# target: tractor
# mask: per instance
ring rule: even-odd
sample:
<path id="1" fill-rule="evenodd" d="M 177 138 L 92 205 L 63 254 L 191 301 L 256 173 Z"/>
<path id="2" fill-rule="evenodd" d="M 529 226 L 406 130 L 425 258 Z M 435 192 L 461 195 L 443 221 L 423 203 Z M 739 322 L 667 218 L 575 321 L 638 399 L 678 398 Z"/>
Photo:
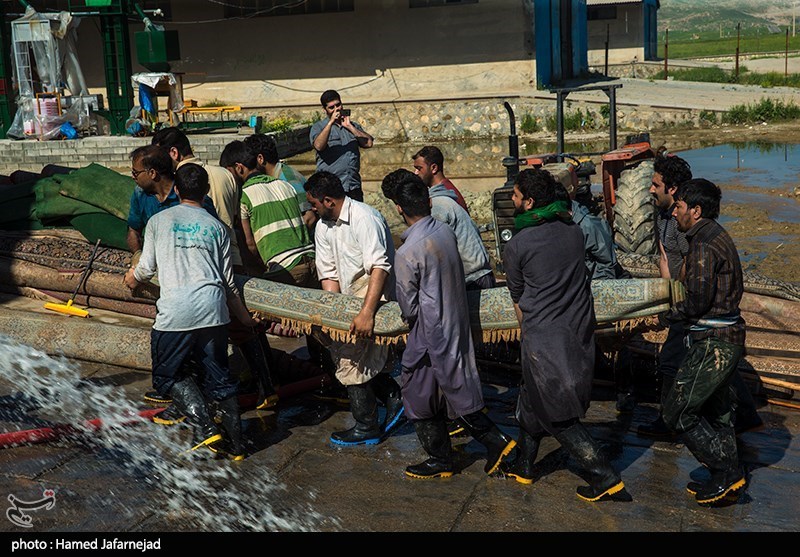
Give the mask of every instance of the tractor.
<path id="1" fill-rule="evenodd" d="M 557 94 L 557 153 L 520 157 L 514 112 L 509 102 L 503 103 L 510 120 L 509 154 L 501 160 L 507 174 L 506 183 L 493 192 L 493 214 L 497 261 L 501 263 L 503 248 L 515 233 L 514 223 L 513 186 L 521 167 L 546 169 L 566 186 L 568 180 L 574 188 L 577 201 L 587 206 L 591 212 L 602 215 L 612 228 L 618 253 L 656 254 L 657 246 L 654 223 L 655 209 L 649 190 L 652 178 L 655 153 L 651 146 L 648 132 L 628 137 L 624 145 L 617 149 L 616 128 L 616 89 L 623 85 L 613 83 L 599 86 L 554 89 L 550 92 Z M 571 91 L 604 90 L 609 97 L 610 147 L 608 152 L 574 154 L 564 153 L 563 101 Z M 588 157 L 601 156 L 602 195 L 599 199 L 594 197 L 591 190 L 591 176 L 596 173 L 595 165 Z"/>

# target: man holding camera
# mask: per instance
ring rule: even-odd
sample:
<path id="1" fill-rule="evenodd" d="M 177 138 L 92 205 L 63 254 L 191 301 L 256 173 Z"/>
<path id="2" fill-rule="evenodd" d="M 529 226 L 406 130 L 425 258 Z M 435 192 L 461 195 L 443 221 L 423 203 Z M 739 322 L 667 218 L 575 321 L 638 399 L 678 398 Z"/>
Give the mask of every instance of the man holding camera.
<path id="1" fill-rule="evenodd" d="M 343 108 L 340 95 L 334 90 L 327 90 L 321 96 L 320 101 L 329 120 L 322 119 L 313 125 L 310 132 L 310 140 L 316 152 L 317 171 L 329 171 L 339 177 L 347 197 L 363 202 L 360 171 L 360 148 L 371 148 L 375 139 L 357 123 L 350 120 L 350 110 Z"/>

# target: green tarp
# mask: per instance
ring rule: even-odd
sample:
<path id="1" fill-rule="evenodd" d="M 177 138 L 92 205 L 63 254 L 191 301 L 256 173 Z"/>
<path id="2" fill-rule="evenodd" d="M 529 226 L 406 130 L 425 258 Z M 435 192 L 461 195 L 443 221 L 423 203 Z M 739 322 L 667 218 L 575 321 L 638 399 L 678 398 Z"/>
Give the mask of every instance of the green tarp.
<path id="1" fill-rule="evenodd" d="M 135 181 L 129 176 L 124 176 L 99 164 L 93 164 L 66 174 L 59 174 L 29 183 L 0 187 L 0 228 L 11 230 L 29 229 L 34 230 L 49 227 L 72 227 L 79 231 L 92 243 L 99 238 L 105 246 L 126 249 L 127 219 L 131 195 L 135 187 Z"/>

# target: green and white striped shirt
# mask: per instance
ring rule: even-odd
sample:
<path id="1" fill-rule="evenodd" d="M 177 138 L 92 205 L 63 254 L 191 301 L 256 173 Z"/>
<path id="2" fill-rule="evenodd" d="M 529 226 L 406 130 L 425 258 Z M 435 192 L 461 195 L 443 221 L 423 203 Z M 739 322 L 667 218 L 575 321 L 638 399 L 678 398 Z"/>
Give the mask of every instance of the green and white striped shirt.
<path id="1" fill-rule="evenodd" d="M 302 255 L 314 257 L 314 247 L 300 213 L 295 189 L 285 180 L 277 180 L 264 174 L 258 174 L 250 177 L 244 184 L 241 201 L 241 220 L 249 220 L 259 253 L 268 270 L 272 271 L 279 267 L 289 270 L 296 264 Z"/>

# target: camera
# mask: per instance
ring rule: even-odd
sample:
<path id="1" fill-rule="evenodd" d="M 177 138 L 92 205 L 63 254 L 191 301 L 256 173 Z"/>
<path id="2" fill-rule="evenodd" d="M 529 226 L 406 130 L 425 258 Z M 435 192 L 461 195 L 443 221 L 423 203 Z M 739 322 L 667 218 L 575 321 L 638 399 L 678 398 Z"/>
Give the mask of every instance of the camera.
<path id="1" fill-rule="evenodd" d="M 344 117 L 349 117 L 351 114 L 351 110 L 349 109 L 342 109 L 341 112 L 341 116 Z"/>

